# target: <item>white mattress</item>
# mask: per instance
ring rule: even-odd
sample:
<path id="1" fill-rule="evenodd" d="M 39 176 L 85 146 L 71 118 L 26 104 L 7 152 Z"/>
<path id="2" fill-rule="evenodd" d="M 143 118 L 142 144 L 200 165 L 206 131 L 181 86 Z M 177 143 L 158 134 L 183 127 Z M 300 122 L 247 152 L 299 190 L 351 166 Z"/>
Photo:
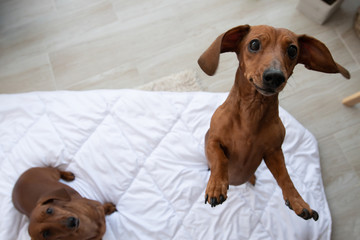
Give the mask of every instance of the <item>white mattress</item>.
<path id="1" fill-rule="evenodd" d="M 99 90 L 83 92 L 39 92 L 23 94 L 0 95 L 0 210 L 2 214 L 0 224 L 0 239 L 30 239 L 27 232 L 28 220 L 12 206 L 11 194 L 14 184 L 21 173 L 31 167 L 40 166 L 55 166 L 75 173 L 76 180 L 68 184 L 78 191 L 82 196 L 102 202 L 113 202 L 119 211 L 106 217 L 107 227 L 103 240 L 134 239 L 276 239 L 330 239 L 331 227 L 331 218 L 322 183 L 317 143 L 313 136 L 290 115 L 280 107 L 280 115 L 287 132 L 283 147 L 288 171 L 296 187 L 305 200 L 319 213 L 319 221 L 303 220 L 285 206 L 281 191 L 272 175 L 263 162 L 256 172 L 257 180 L 256 185 L 230 186 L 226 202 L 214 208 L 204 204 L 204 192 L 210 174 L 204 152 L 204 136 L 209 126 L 210 119 L 214 111 L 226 98 L 227 93 L 185 93 L 147 92 L 131 90 Z"/>

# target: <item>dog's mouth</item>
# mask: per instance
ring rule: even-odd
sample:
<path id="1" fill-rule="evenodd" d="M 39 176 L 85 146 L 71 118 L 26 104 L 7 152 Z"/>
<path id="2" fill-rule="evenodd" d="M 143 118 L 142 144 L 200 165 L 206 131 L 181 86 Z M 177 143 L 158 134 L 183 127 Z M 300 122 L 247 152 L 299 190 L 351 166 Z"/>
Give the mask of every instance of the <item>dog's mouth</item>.
<path id="1" fill-rule="evenodd" d="M 277 93 L 275 90 L 276 89 L 268 88 L 263 88 L 254 83 L 253 79 L 251 77 L 250 81 L 259 93 L 260 93 L 265 96 L 271 96 Z"/>

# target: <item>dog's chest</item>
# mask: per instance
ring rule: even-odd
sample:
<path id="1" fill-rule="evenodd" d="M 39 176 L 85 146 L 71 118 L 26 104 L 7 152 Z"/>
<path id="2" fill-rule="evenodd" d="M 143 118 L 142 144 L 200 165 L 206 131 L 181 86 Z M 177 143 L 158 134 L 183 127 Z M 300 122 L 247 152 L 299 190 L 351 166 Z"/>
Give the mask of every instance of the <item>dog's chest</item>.
<path id="1" fill-rule="evenodd" d="M 263 155 L 266 144 L 263 134 L 256 134 L 258 135 L 251 134 L 248 129 L 244 129 L 238 128 L 240 129 L 233 129 L 232 134 L 228 136 L 229 137 L 225 140 L 225 144 L 224 150 L 225 154 L 231 162 L 236 162 L 242 165 L 249 161 L 254 161 L 260 158 L 260 161 Z"/>
<path id="2" fill-rule="evenodd" d="M 256 170 L 267 152 L 273 149 L 280 147 L 284 139 L 285 131 L 281 122 L 272 122 L 271 124 L 255 127 L 239 123 L 233 124 L 229 132 L 230 134 L 224 139 L 223 150 L 229 161 L 229 176 L 230 184 L 238 185 L 247 181 Z"/>

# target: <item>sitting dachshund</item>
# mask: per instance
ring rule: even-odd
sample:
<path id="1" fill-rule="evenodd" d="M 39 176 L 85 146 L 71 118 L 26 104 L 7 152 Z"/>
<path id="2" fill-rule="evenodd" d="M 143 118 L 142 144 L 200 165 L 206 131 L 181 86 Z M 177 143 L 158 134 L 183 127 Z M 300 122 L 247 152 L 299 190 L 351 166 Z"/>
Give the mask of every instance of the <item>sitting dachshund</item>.
<path id="1" fill-rule="evenodd" d="M 30 222 L 28 230 L 32 240 L 48 240 L 52 239 L 81 240 L 89 239 L 100 240 L 106 231 L 105 216 L 112 213 L 117 210 L 112 203 L 108 203 L 102 204 L 96 201 L 83 198 L 80 194 L 70 187 L 59 182 L 60 178 L 71 182 L 75 177 L 73 173 L 69 172 L 61 171 L 55 168 L 47 167 L 45 168 L 31 168 L 21 175 L 15 185 L 12 195 L 12 200 L 16 209 L 30 218 Z"/>
<path id="2" fill-rule="evenodd" d="M 215 74 L 219 61 L 220 54 L 226 52 L 234 52 L 239 62 L 234 84 L 226 100 L 215 112 L 212 117 L 209 129 L 205 137 L 205 151 L 211 172 L 205 195 L 205 203 L 209 203 L 213 207 L 224 202 L 227 197 L 228 184 L 239 185 L 248 181 L 255 185 L 255 172 L 263 159 L 282 190 L 284 200 L 286 205 L 302 218 L 318 220 L 319 215 L 303 199 L 294 186 L 287 171 L 281 146 L 285 136 L 285 129 L 279 116 L 278 99 L 279 92 L 284 88 L 296 64 L 304 64 L 307 69 L 328 73 L 340 73 L 346 78 L 350 78 L 350 72 L 334 61 L 327 47 L 317 39 L 306 35 L 297 35 L 289 30 L 262 25 L 258 26 L 242 25 L 229 30 L 219 36 L 201 56 L 198 62 L 203 71 L 209 75 Z"/>

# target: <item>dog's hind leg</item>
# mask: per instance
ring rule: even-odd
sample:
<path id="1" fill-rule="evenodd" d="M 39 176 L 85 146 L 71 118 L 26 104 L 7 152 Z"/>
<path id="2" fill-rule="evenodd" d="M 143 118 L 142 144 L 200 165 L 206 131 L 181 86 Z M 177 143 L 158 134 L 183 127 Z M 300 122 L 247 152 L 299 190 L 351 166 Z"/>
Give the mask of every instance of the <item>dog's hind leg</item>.
<path id="1" fill-rule="evenodd" d="M 248 181 L 249 181 L 254 187 L 256 182 L 256 178 L 255 174 L 253 174 Z"/>

